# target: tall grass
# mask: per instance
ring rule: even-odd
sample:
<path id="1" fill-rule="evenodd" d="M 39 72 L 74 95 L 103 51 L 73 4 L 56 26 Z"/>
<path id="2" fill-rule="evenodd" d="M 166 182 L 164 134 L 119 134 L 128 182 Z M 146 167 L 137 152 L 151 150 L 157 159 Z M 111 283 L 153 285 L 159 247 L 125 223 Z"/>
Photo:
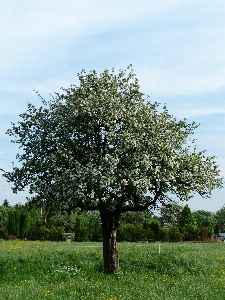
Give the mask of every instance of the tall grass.
<path id="1" fill-rule="evenodd" d="M 101 300 L 162 299 L 170 300 L 201 299 L 225 299 L 225 243 L 162 243 L 159 252 L 159 243 L 118 243 L 120 258 L 120 269 L 113 275 L 107 275 L 103 273 L 102 258 L 102 243 L 35 242 L 24 241 L 2 241 L 0 245 L 0 299 L 27 299 L 31 300 L 46 299 L 96 299 Z"/>

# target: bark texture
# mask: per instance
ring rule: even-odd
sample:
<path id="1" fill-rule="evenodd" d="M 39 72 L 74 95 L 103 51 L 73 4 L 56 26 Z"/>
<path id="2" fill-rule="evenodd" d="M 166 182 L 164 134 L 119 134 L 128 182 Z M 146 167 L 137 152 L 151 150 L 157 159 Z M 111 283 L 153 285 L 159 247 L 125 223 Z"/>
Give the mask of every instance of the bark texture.
<path id="1" fill-rule="evenodd" d="M 116 235 L 119 224 L 120 214 L 116 211 L 107 211 L 107 209 L 101 209 L 100 212 L 102 224 L 103 238 L 103 252 L 104 268 L 104 272 L 112 275 L 119 266 L 119 262 L 118 251 L 116 245 Z"/>

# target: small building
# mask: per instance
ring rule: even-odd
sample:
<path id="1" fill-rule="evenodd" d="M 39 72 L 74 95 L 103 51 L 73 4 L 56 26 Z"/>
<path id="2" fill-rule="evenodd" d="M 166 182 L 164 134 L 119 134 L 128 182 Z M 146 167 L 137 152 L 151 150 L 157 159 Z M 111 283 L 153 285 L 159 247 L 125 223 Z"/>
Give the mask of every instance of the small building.
<path id="1" fill-rule="evenodd" d="M 225 232 L 223 233 L 219 233 L 219 237 L 223 242 L 225 239 Z"/>
<path id="2" fill-rule="evenodd" d="M 75 235 L 74 233 L 65 233 L 66 237 L 67 237 L 67 241 L 72 241 L 74 239 Z"/>

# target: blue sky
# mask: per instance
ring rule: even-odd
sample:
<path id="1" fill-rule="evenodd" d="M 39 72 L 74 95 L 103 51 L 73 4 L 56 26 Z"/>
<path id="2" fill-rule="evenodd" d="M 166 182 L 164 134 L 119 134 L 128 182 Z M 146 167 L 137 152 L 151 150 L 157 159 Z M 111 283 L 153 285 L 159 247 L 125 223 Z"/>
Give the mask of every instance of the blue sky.
<path id="1" fill-rule="evenodd" d="M 19 120 L 18 114 L 25 112 L 28 101 L 38 106 L 40 102 L 33 90 L 37 90 L 48 100 L 50 93 L 57 92 L 61 88 L 77 83 L 77 74 L 81 69 L 102 71 L 106 68 L 124 69 L 131 63 L 140 83 L 141 91 L 150 96 L 150 100 L 154 102 L 166 103 L 170 113 L 180 118 L 187 118 L 190 122 L 195 121 L 200 124 L 195 136 L 199 150 L 206 149 L 209 156 L 215 155 L 223 176 L 225 176 L 225 82 L 225 0 L 162 0 L 156 1 L 142 0 L 136 1 L 120 0 L 84 0 L 80 1 L 66 0 L 30 0 L 24 1 L 0 0 L 0 164 L 0 168 L 11 171 L 11 163 L 15 158 L 18 148 L 5 133 L 10 124 Z M 188 203 L 192 210 L 202 209 L 216 212 L 225 204 L 224 189 L 218 189 L 213 192 L 211 199 L 202 199 L 197 196 Z M 28 192 L 21 192 L 16 195 L 11 192 L 10 185 L 0 176 L 0 205 L 5 198 L 12 204 L 25 202 Z"/>

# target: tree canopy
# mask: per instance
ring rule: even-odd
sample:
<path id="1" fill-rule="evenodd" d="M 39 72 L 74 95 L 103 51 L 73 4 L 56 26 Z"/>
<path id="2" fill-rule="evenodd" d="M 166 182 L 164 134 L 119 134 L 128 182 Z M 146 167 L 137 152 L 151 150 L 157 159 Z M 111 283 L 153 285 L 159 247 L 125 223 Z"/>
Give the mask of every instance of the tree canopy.
<path id="1" fill-rule="evenodd" d="M 196 220 L 197 226 L 200 227 L 208 227 L 214 230 L 215 227 L 217 222 L 215 214 L 209 211 L 200 210 L 196 210 L 198 211 L 193 212 L 193 215 Z"/>
<path id="2" fill-rule="evenodd" d="M 160 207 L 160 218 L 159 218 L 161 225 L 163 225 L 165 227 L 173 227 L 173 226 L 178 224 L 178 221 L 181 214 L 182 209 L 183 209 L 182 205 L 181 205 L 175 201 L 171 201 L 171 203 L 164 205 Z"/>
<path id="3" fill-rule="evenodd" d="M 222 208 L 221 206 L 221 210 L 220 208 L 216 213 L 217 225 L 218 223 L 219 227 L 220 232 L 225 232 L 225 206 L 224 204 Z"/>
<path id="4" fill-rule="evenodd" d="M 66 89 L 62 88 L 62 94 L 56 93 L 49 102 L 41 98 L 42 104 L 38 109 L 29 102 L 27 111 L 20 115 L 21 120 L 6 132 L 22 147 L 23 153 L 17 155 L 17 160 L 21 163 L 20 167 L 13 166 L 13 171 L 3 173 L 7 180 L 14 183 L 13 191 L 17 192 L 29 186 L 31 193 L 35 193 L 44 201 L 54 204 L 65 204 L 87 210 L 99 210 L 102 219 L 103 229 L 103 236 L 114 236 L 119 225 L 120 214 L 127 211 L 144 211 L 160 203 L 164 204 L 170 201 L 175 196 L 182 200 L 188 200 L 195 191 L 203 197 L 208 197 L 213 189 L 223 186 L 218 167 L 213 157 L 205 157 L 205 151 L 197 152 L 196 148 L 189 138 L 194 132 L 198 125 L 194 122 L 189 124 L 186 119 L 178 120 L 170 114 L 165 105 L 162 109 L 158 103 L 151 103 L 140 91 L 138 80 L 129 65 L 126 71 L 120 70 L 118 75 L 113 68 L 111 72 L 107 69 L 98 75 L 96 71 L 78 73 L 79 85 L 72 85 Z M 111 268 L 105 262 L 105 270 L 110 273 L 117 268 L 118 264 Z M 103 249 L 105 244 L 103 239 Z"/>
<path id="5" fill-rule="evenodd" d="M 196 220 L 187 203 L 183 208 L 180 214 L 180 216 L 178 220 L 178 226 L 182 227 L 191 226 L 196 226 Z"/>

